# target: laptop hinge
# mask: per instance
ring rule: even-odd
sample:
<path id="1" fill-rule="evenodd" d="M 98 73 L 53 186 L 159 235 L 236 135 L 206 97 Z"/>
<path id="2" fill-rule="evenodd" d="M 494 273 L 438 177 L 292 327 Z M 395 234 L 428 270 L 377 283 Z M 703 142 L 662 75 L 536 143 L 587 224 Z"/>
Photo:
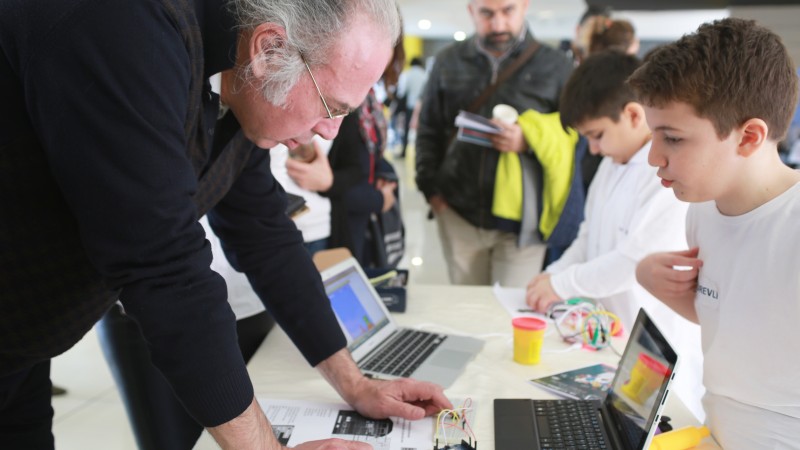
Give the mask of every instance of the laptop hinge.
<path id="1" fill-rule="evenodd" d="M 618 431 L 614 425 L 613 419 L 606 406 L 604 400 L 600 407 L 600 414 L 603 425 L 603 430 L 604 430 L 608 441 L 614 450 L 625 450 L 622 440 L 618 433 Z"/>

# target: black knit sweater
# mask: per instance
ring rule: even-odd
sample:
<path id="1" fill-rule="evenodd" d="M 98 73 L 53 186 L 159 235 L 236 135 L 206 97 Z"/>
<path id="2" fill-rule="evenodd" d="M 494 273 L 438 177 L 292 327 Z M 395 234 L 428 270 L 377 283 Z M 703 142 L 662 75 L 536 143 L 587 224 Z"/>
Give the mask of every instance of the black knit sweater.
<path id="1" fill-rule="evenodd" d="M 191 414 L 204 426 L 216 426 L 240 414 L 253 398 L 252 388 L 236 341 L 235 320 L 227 302 L 224 280 L 210 269 L 211 250 L 197 219 L 206 213 L 233 266 L 246 273 L 257 293 L 313 366 L 346 345 L 314 267 L 302 245 L 302 237 L 285 214 L 285 194 L 270 174 L 268 154 L 244 139 L 232 113 L 217 123 L 218 97 L 210 91 L 208 76 L 231 67 L 236 36 L 223 0 L 83 0 L 4 0 L 0 5 L 0 187 L 0 377 L 70 349 L 117 298 L 140 326 L 151 350 L 155 364 L 162 370 Z"/>

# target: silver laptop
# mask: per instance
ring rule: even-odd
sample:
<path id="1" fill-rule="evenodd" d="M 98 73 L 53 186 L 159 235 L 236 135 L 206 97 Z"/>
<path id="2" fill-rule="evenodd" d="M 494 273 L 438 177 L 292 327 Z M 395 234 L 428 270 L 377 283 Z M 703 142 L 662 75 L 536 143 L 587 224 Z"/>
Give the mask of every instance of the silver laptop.
<path id="1" fill-rule="evenodd" d="M 342 330 L 348 340 L 348 348 L 357 364 L 365 374 L 378 378 L 389 379 L 408 377 L 436 383 L 448 388 L 463 371 L 467 363 L 482 349 L 484 342 L 476 338 L 436 333 L 399 327 L 395 322 L 355 258 L 349 258 L 324 270 L 321 274 L 325 289 Z"/>
<path id="2" fill-rule="evenodd" d="M 604 400 L 560 400 L 494 399 L 495 449 L 502 450 L 568 448 L 590 449 L 639 450 L 647 449 L 653 436 L 677 366 L 678 356 L 648 315 L 641 308 L 612 383 Z"/>

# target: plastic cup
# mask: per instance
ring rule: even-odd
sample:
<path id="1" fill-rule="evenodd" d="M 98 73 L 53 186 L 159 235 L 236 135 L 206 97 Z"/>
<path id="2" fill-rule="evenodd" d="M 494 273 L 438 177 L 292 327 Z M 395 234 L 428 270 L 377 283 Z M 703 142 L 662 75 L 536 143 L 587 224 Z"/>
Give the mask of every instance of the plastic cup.
<path id="1" fill-rule="evenodd" d="M 510 125 L 516 123 L 519 116 L 515 108 L 509 105 L 505 104 L 499 104 L 493 107 L 492 113 L 492 117 L 505 123 Z"/>
<path id="2" fill-rule="evenodd" d="M 512 320 L 514 348 L 513 357 L 514 361 L 521 364 L 531 365 L 540 363 L 541 350 L 545 331 L 547 325 L 545 321 L 541 319 L 532 317 L 517 317 Z"/>
<path id="3" fill-rule="evenodd" d="M 669 369 L 661 363 L 648 355 L 644 353 L 640 353 L 638 358 L 631 371 L 629 380 L 622 386 L 621 391 L 636 403 L 643 405 L 646 401 L 661 385 L 665 376 L 669 375 Z"/>

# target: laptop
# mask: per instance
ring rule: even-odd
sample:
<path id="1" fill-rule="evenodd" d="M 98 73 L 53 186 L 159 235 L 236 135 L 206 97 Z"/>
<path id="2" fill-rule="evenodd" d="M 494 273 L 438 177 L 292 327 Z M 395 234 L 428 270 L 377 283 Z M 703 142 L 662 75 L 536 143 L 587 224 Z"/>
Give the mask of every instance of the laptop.
<path id="1" fill-rule="evenodd" d="M 356 259 L 350 257 L 323 270 L 321 274 L 325 289 L 342 330 L 346 337 L 351 354 L 363 373 L 376 378 L 387 379 L 406 377 L 433 382 L 448 388 L 463 371 L 466 365 L 483 347 L 483 340 L 470 337 L 436 333 L 399 327 L 393 319 L 380 297 L 369 281 Z"/>
<path id="2" fill-rule="evenodd" d="M 494 399 L 495 446 L 496 450 L 576 448 L 585 449 L 643 450 L 648 448 L 665 402 L 678 360 L 677 354 L 644 310 L 640 309 L 628 342 L 612 383 L 604 400 L 560 400 Z"/>

